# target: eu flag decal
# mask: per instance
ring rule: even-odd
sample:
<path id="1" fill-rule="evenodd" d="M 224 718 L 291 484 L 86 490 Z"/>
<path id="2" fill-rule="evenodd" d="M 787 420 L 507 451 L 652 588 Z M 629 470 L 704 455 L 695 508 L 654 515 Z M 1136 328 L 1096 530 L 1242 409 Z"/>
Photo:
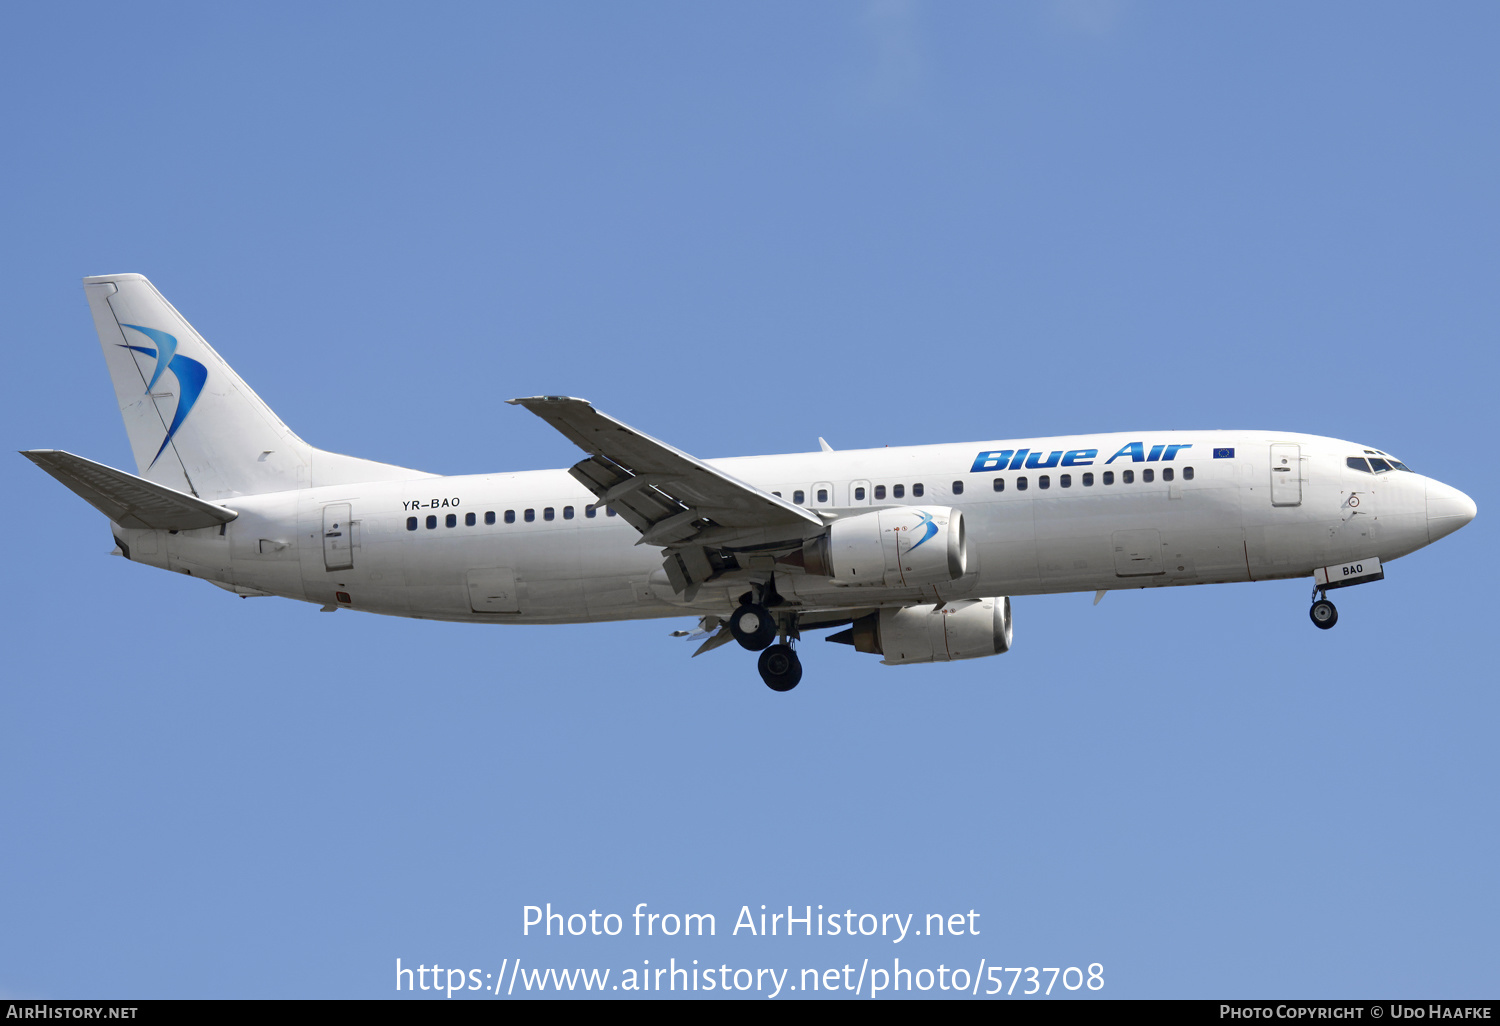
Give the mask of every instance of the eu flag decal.
<path id="1" fill-rule="evenodd" d="M 1232 446 L 1225 448 L 1214 448 L 1213 453 L 1213 459 L 1232 459 L 1235 455 L 1235 450 Z"/>

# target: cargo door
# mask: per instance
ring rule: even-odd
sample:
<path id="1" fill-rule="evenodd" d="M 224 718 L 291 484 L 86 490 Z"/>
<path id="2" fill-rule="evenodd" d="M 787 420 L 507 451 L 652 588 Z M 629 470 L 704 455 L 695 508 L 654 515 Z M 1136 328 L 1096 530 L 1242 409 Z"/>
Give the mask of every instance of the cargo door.
<path id="1" fill-rule="evenodd" d="M 353 567 L 353 526 L 350 520 L 352 509 L 350 503 L 325 505 L 323 513 L 323 548 L 326 571 L 346 570 Z"/>
<path id="2" fill-rule="evenodd" d="M 1301 501 L 1301 472 L 1300 445 L 1279 442 L 1270 447 L 1271 457 L 1270 476 L 1271 502 L 1272 506 L 1298 506 Z"/>

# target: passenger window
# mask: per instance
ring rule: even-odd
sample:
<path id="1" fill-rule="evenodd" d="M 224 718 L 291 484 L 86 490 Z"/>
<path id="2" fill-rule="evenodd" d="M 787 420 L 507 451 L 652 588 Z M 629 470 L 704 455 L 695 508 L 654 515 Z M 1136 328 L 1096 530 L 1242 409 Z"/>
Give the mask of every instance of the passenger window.
<path id="1" fill-rule="evenodd" d="M 529 523 L 535 521 L 535 509 L 529 508 L 524 511 L 524 520 Z"/>
<path id="2" fill-rule="evenodd" d="M 993 490 L 996 492 L 1003 492 L 1005 489 L 1005 480 L 1002 478 L 995 478 L 993 481 Z"/>
<path id="3" fill-rule="evenodd" d="M 1082 475 L 1082 484 L 1086 487 L 1092 487 L 1095 483 L 1094 478 L 1094 474 L 1091 472 L 1087 472 Z"/>
<path id="4" fill-rule="evenodd" d="M 1105 471 L 1102 476 L 1102 483 L 1106 486 L 1114 485 L 1115 476 L 1113 471 Z"/>
<path id="5" fill-rule="evenodd" d="M 606 516 L 610 517 L 618 516 L 612 507 L 606 507 Z"/>
<path id="6" fill-rule="evenodd" d="M 430 530 L 437 528 L 437 517 L 434 515 L 428 515 L 426 518 L 426 528 Z"/>
<path id="7" fill-rule="evenodd" d="M 415 517 L 408 517 L 406 523 L 406 527 L 408 531 L 416 531 L 418 528 L 418 519 Z"/>
<path id="8" fill-rule="evenodd" d="M 824 504 L 828 502 L 828 493 L 827 489 L 819 489 L 817 493 L 817 500 L 820 504 Z"/>
<path id="9" fill-rule="evenodd" d="M 875 486 L 874 491 L 874 498 L 877 500 L 884 500 L 886 496 L 886 489 L 884 485 Z"/>
<path id="10" fill-rule="evenodd" d="M 912 488 L 912 493 L 914 497 L 922 497 L 924 494 L 924 485 L 920 483 L 915 483 Z"/>
<path id="11" fill-rule="evenodd" d="M 964 483 L 961 481 L 954 481 L 952 484 L 952 493 L 955 495 L 962 495 L 964 492 Z"/>
<path id="12" fill-rule="evenodd" d="M 555 509 L 552 507 L 545 507 L 543 513 L 543 519 L 546 521 L 553 521 L 555 518 Z"/>
<path id="13" fill-rule="evenodd" d="M 1174 478 L 1174 469 L 1169 467 L 1163 469 L 1162 477 L 1164 481 L 1171 482 Z"/>
<path id="14" fill-rule="evenodd" d="M 494 525 L 496 522 L 496 516 L 494 511 L 487 511 L 485 514 L 484 523 L 487 525 Z"/>
<path id="15" fill-rule="evenodd" d="M 772 494 L 778 497 L 782 497 L 782 492 L 780 491 L 774 491 Z"/>
<path id="16" fill-rule="evenodd" d="M 1121 478 L 1123 483 L 1127 484 L 1134 483 L 1134 470 L 1126 470 L 1122 472 Z"/>
<path id="17" fill-rule="evenodd" d="M 448 529 L 457 526 L 457 518 L 456 514 L 451 514 L 451 513 L 445 516 L 445 525 Z"/>
<path id="18" fill-rule="evenodd" d="M 905 488 L 903 484 L 897 484 L 892 487 L 892 493 L 893 497 L 899 499 L 905 497 Z"/>
<path id="19" fill-rule="evenodd" d="M 1183 468 L 1183 476 L 1184 480 L 1194 480 L 1194 467 L 1188 466 Z"/>
<path id="20" fill-rule="evenodd" d="M 1151 483 L 1154 479 L 1154 470 L 1150 468 L 1143 470 L 1142 479 L 1144 483 Z"/>
<path id="21" fill-rule="evenodd" d="M 866 491 L 864 487 L 859 487 L 855 489 L 855 501 L 865 501 Z"/>
<path id="22" fill-rule="evenodd" d="M 594 506 L 590 505 L 585 507 L 585 514 L 586 518 L 595 518 L 597 514 L 597 510 Z"/>
<path id="23" fill-rule="evenodd" d="M 799 505 L 804 503 L 805 499 L 805 493 L 801 490 L 795 490 L 793 493 L 793 503 Z"/>
<path id="24" fill-rule="evenodd" d="M 570 520 L 574 518 L 574 507 L 570 506 L 566 506 L 563 510 L 563 518 L 566 520 Z"/>
<path id="25" fill-rule="evenodd" d="M 511 524 L 515 523 L 515 510 L 506 510 L 504 516 L 504 523 Z"/>
<path id="26" fill-rule="evenodd" d="M 1039 478 L 1038 485 L 1040 489 L 1046 489 L 1050 488 L 1050 475 L 1041 475 Z"/>
<path id="27" fill-rule="evenodd" d="M 1028 486 L 1028 480 L 1026 476 L 1021 476 L 1016 479 L 1016 489 L 1019 491 L 1027 490 Z"/>
<path id="28" fill-rule="evenodd" d="M 1072 483 L 1071 475 L 1067 474 L 1060 475 L 1060 486 L 1063 488 L 1067 488 L 1071 487 Z"/>
<path id="29" fill-rule="evenodd" d="M 475 526 L 477 522 L 476 513 L 470 512 L 465 515 L 465 526 Z"/>

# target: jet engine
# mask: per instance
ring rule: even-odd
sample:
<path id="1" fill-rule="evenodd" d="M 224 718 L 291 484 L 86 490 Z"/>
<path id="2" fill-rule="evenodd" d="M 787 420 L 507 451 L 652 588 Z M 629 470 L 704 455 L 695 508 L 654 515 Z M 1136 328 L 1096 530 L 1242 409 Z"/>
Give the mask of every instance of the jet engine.
<path id="1" fill-rule="evenodd" d="M 854 621 L 849 629 L 829 637 L 828 641 L 852 645 L 857 651 L 885 655 L 883 662 L 888 665 L 952 661 L 1001 654 L 1009 650 L 1012 639 L 1012 623 L 1009 597 L 996 597 L 949 602 L 938 608 L 931 604 L 892 609 L 884 608 Z"/>
<path id="2" fill-rule="evenodd" d="M 910 587 L 946 583 L 964 576 L 966 565 L 963 513 L 952 508 L 907 506 L 877 510 L 833 521 L 826 533 L 803 545 L 803 565 L 809 573 L 829 577 L 834 584 L 852 586 Z"/>

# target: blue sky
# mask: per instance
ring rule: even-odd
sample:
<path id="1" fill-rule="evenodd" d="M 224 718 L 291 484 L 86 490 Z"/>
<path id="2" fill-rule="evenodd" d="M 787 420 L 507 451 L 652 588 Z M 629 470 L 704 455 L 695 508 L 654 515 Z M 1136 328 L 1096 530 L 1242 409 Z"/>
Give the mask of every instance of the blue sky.
<path id="1" fill-rule="evenodd" d="M 1495 340 L 1500 321 L 1497 12 L 1491 5 L 1076 3 L 505 5 L 28 5 L 8 14 L 12 48 L 0 73 L 0 247 L 14 367 L 0 422 L 11 449 L 60 448 L 128 469 L 130 453 L 77 279 L 121 270 L 146 273 L 296 432 L 320 447 L 446 473 L 567 466 L 578 457 L 565 440 L 503 398 L 571 393 L 700 457 L 919 443 L 1104 430 L 1262 427 L 1359 439 L 1471 494 L 1482 512 L 1458 535 L 1391 565 L 1384 583 L 1340 593 L 1337 629 L 1311 628 L 1305 581 L 1016 599 L 1016 647 L 995 660 L 901 669 L 810 639 L 803 685 L 778 697 L 733 646 L 692 661 L 678 621 L 509 629 L 383 619 L 228 593 L 114 558 L 104 519 L 17 455 L 0 463 L 7 559 L 0 724 L 0 997 L 387 996 L 402 965 L 630 968 L 674 959 L 735 968 L 877 966 L 1104 966 L 1107 997 L 1493 997 L 1497 978 L 1496 677 L 1490 648 Z M 727 936 L 741 905 L 881 913 L 980 912 L 980 936 L 888 940 Z M 523 905 L 715 913 L 720 935 L 703 939 L 522 937 Z"/>

